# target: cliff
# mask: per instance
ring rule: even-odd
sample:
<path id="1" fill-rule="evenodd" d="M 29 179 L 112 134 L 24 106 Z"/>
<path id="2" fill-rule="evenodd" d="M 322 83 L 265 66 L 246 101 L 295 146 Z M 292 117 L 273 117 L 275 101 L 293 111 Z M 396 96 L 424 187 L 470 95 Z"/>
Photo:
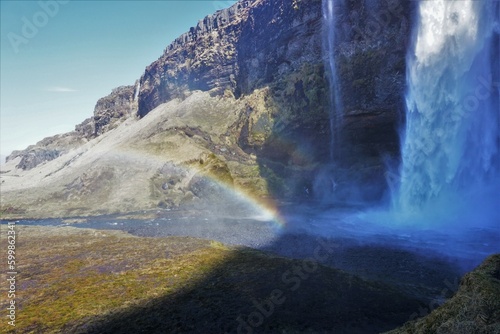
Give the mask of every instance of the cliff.
<path id="1" fill-rule="evenodd" d="M 247 0 L 208 16 L 168 46 L 160 58 L 147 67 L 135 86 L 120 87 L 97 102 L 93 116 L 76 127 L 74 132 L 49 138 L 23 151 L 12 153 L 1 182 L 12 182 L 8 175 L 23 176 L 22 170 L 28 171 L 52 161 L 43 171 L 54 184 L 44 186 L 44 200 L 38 202 L 38 195 L 26 195 L 25 187 L 33 187 L 32 181 L 20 186 L 3 184 L 13 197 L 6 196 L 5 206 L 52 201 L 59 203 L 63 198 L 74 213 L 138 210 L 149 208 L 178 206 L 206 196 L 209 192 L 199 188 L 210 187 L 195 176 L 202 173 L 258 197 L 266 196 L 297 200 L 327 198 L 343 202 L 380 200 L 386 190 L 386 160 L 399 160 L 399 129 L 404 105 L 406 43 L 408 39 L 412 5 L 405 2 L 383 1 L 336 2 L 337 27 L 326 27 L 322 23 L 322 0 Z M 325 68 L 324 29 L 335 29 L 337 42 L 334 51 L 339 79 L 344 121 L 339 134 L 332 134 L 329 124 L 330 102 L 328 77 Z M 114 150 L 134 151 L 136 155 L 150 155 L 162 163 L 149 166 L 147 160 L 119 161 Z M 329 156 L 331 135 L 341 138 L 341 158 L 332 161 Z M 135 198 L 121 192 L 134 177 L 138 177 Z M 91 179 L 107 179 L 117 190 L 110 192 Z M 65 209 L 59 206 L 37 204 L 37 212 L 49 209 Z M 86 163 L 91 163 L 92 173 L 84 172 Z M 334 194 L 328 183 L 337 184 Z M 70 168 L 81 163 L 81 169 Z M 117 204 L 110 207 L 107 199 Z"/>
<path id="2" fill-rule="evenodd" d="M 102 134 L 115 127 L 128 117 L 135 115 L 137 108 L 137 103 L 135 97 L 137 86 L 121 86 L 112 90 L 111 94 L 98 100 L 94 109 L 94 115 L 75 126 L 75 130 L 71 132 L 45 138 L 34 145 L 30 146 L 24 150 L 18 151 L 13 151 L 6 159 L 7 162 L 19 157 L 20 160 L 16 167 L 23 170 L 29 170 L 43 163 L 57 158 L 73 149 L 80 147 L 92 139 Z"/>
<path id="3" fill-rule="evenodd" d="M 242 117 L 237 132 L 240 145 L 246 152 L 256 153 L 262 164 L 268 167 L 267 179 L 285 179 L 274 183 L 276 195 L 293 196 L 313 187 L 317 164 L 331 163 L 328 157 L 330 130 L 328 125 L 329 109 L 328 82 L 325 74 L 323 44 L 322 1 L 259 0 L 255 1 L 242 1 L 203 20 L 167 47 L 163 55 L 147 68 L 140 80 L 139 115 L 143 117 L 156 106 L 173 98 L 184 98 L 194 90 L 208 91 L 213 95 L 246 96 L 261 88 L 267 88 L 266 113 L 262 114 L 250 109 Z M 337 177 L 356 182 L 374 181 L 376 190 L 368 197 L 379 198 L 384 189 L 384 159 L 398 159 L 399 151 L 398 129 L 403 121 L 405 78 L 405 58 L 412 9 L 410 4 L 397 1 L 337 2 L 337 42 L 335 54 L 345 121 L 342 131 L 342 161 L 335 161 L 343 173 Z M 298 175 L 295 167 L 307 167 L 310 176 L 302 170 Z"/>
<path id="4" fill-rule="evenodd" d="M 157 61 L 146 67 L 145 71 L 140 80 L 141 89 L 139 96 L 139 115 L 143 116 L 160 104 L 178 97 L 183 98 L 194 90 L 212 91 L 216 94 L 222 94 L 226 89 L 234 90 L 236 86 L 237 61 L 236 46 L 239 40 L 242 22 L 247 22 L 250 10 L 250 5 L 260 1 L 248 1 L 242 1 L 227 9 L 219 11 L 201 21 L 188 32 L 182 35 L 166 48 L 164 53 Z"/>
<path id="5" fill-rule="evenodd" d="M 228 91 L 238 96 L 251 93 L 254 89 L 271 83 L 280 76 L 300 69 L 303 64 L 321 62 L 321 1 L 314 0 L 295 8 L 291 1 L 282 1 L 245 0 L 205 18 L 167 47 L 164 53 L 158 60 L 147 67 L 140 81 L 141 85 L 139 104 L 139 114 L 143 116 L 160 104 L 175 98 L 184 96 L 194 90 L 210 91 L 214 95 L 221 95 Z"/>
<path id="6" fill-rule="evenodd" d="M 111 94 L 98 100 L 94 110 L 93 122 L 94 126 L 94 135 L 98 136 L 117 126 L 122 120 L 135 114 L 137 110 L 136 91 L 139 86 L 122 86 L 112 90 Z"/>

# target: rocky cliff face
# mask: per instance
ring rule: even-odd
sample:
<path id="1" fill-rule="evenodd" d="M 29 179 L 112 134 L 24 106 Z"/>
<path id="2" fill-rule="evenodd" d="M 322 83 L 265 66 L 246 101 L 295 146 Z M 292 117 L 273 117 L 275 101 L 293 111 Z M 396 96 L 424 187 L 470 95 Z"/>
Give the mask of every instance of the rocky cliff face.
<path id="1" fill-rule="evenodd" d="M 24 150 L 12 152 L 5 160 L 8 161 L 20 157 L 17 167 L 24 170 L 29 170 L 45 162 L 50 161 L 68 152 L 72 149 L 78 148 L 90 140 L 114 128 L 128 117 L 134 116 L 137 110 L 136 93 L 138 86 L 122 86 L 112 90 L 111 94 L 98 100 L 95 107 L 93 117 L 87 119 L 81 123 L 75 126 L 75 130 L 71 132 L 63 134 L 45 138 L 36 144 L 30 146 Z"/>
<path id="2" fill-rule="evenodd" d="M 283 76 L 299 69 L 306 63 L 314 63 L 321 62 L 321 0 L 313 0 L 308 2 L 277 0 L 270 1 L 258 0 L 245 0 L 205 18 L 167 47 L 164 53 L 158 60 L 147 67 L 142 77 L 139 104 L 139 113 L 142 117 L 158 105 L 178 97 L 182 97 L 194 90 L 210 91 L 215 95 L 230 93 L 237 95 L 249 94 L 255 89 L 269 84 Z"/>
<path id="3" fill-rule="evenodd" d="M 135 114 L 137 110 L 136 95 L 135 96 L 138 86 L 123 86 L 113 89 L 111 94 L 98 100 L 94 110 L 93 122 L 94 126 L 94 135 L 98 136 L 117 126 L 122 121 L 128 117 Z"/>
<path id="4" fill-rule="evenodd" d="M 210 91 L 218 95 L 223 94 L 225 90 L 234 91 L 236 87 L 237 59 L 236 48 L 240 38 L 242 23 L 248 21 L 250 6 L 262 1 L 255 1 L 245 0 L 227 9 L 219 11 L 201 21 L 188 32 L 182 35 L 166 48 L 164 54 L 156 61 L 147 67 L 140 81 L 141 88 L 139 96 L 139 115 L 143 116 L 160 104 L 179 97 L 183 98 L 194 90 Z"/>
<path id="5" fill-rule="evenodd" d="M 396 0 L 376 1 L 346 2 L 340 10 L 345 13 L 338 21 L 339 41 L 336 55 L 342 102 L 346 121 L 344 141 L 351 150 L 351 157 L 357 154 L 375 156 L 387 150 L 394 154 L 399 152 L 397 135 L 395 129 L 403 121 L 406 63 L 405 58 L 410 36 L 412 6 L 411 2 Z"/>
<path id="6" fill-rule="evenodd" d="M 94 116 L 77 126 L 74 132 L 49 138 L 21 152 L 14 152 L 8 159 L 19 157 L 18 168 L 28 170 L 89 142 L 86 160 L 91 161 L 92 149 L 104 137 L 113 142 L 113 133 L 131 139 L 120 145 L 120 150 L 129 149 L 151 155 L 171 166 L 180 166 L 178 170 L 193 169 L 223 171 L 222 183 L 231 180 L 232 184 L 258 196 L 299 199 L 325 197 L 343 201 L 380 199 L 386 189 L 385 160 L 399 158 L 399 138 L 397 130 L 401 123 L 405 83 L 405 58 L 412 8 L 411 4 L 397 0 L 336 1 L 337 26 L 326 29 L 335 29 L 338 41 L 335 49 L 344 120 L 341 130 L 341 159 L 331 161 L 329 155 L 330 129 L 329 125 L 330 101 L 323 46 L 324 27 L 321 0 L 245 0 L 205 18 L 166 48 L 163 55 L 148 67 L 135 86 L 118 87 L 108 96 L 99 100 L 95 108 Z M 159 167 L 155 175 L 144 174 L 141 180 L 151 184 L 152 189 L 141 202 L 134 199 L 134 209 L 177 206 L 205 193 L 192 174 L 171 175 Z M 68 182 L 63 185 L 64 194 L 70 189 L 80 189 L 69 197 L 79 199 L 71 207 L 80 207 L 82 201 L 86 203 L 85 210 L 99 206 L 109 194 L 105 192 L 96 203 L 89 174 L 75 175 L 68 172 Z M 110 168 L 115 171 L 104 175 L 112 179 L 116 189 L 112 196 L 119 199 L 128 181 L 121 178 L 131 172 L 117 172 L 116 162 L 100 166 L 97 157 L 91 167 L 98 175 Z M 173 118 L 156 116 L 159 123 L 131 136 L 122 122 L 126 120 L 147 124 L 153 109 L 172 110 Z M 79 153 L 67 158 L 65 163 L 46 169 L 51 177 L 79 159 Z M 357 184 L 371 185 L 354 194 L 348 192 Z M 164 109 L 163 104 L 188 101 L 177 110 L 175 106 Z M 198 100 L 194 118 L 192 109 L 182 106 L 189 104 Z M 52 197 L 60 201 L 60 190 L 54 190 Z M 125 202 L 119 202 L 114 211 L 120 211 Z M 336 185 L 335 194 L 331 193 L 330 183 Z M 220 173 L 210 172 L 211 177 L 219 178 Z M 208 167 L 198 161 L 211 161 Z M 186 147 L 194 148 L 188 155 Z"/>
<path id="7" fill-rule="evenodd" d="M 253 0 L 242 1 L 230 8 L 209 16 L 169 46 L 159 60 L 148 66 L 141 80 L 141 89 L 139 97 L 139 116 L 144 116 L 156 106 L 173 98 L 184 98 L 193 90 L 209 91 L 213 95 L 233 95 L 239 97 L 251 94 L 256 89 L 267 88 L 266 112 L 262 113 L 249 107 L 246 115 L 242 115 L 238 134 L 241 147 L 248 152 L 256 153 L 269 172 L 266 177 L 283 182 L 276 182 L 276 194 L 292 196 L 312 187 L 317 163 L 329 163 L 328 144 L 331 135 L 328 122 L 330 104 L 324 65 L 322 7 L 322 1 Z M 404 109 L 405 57 L 412 9 L 410 3 L 397 0 L 377 1 L 365 0 L 357 2 L 337 2 L 337 29 L 338 41 L 335 54 L 345 120 L 342 132 L 342 161 L 333 162 L 344 170 L 338 178 L 351 178 L 356 175 L 376 180 L 377 185 L 373 197 L 379 197 L 384 187 L 384 158 L 397 159 L 399 154 L 399 138 L 397 130 L 402 121 L 401 116 Z M 297 176 L 296 167 L 304 169 Z"/>

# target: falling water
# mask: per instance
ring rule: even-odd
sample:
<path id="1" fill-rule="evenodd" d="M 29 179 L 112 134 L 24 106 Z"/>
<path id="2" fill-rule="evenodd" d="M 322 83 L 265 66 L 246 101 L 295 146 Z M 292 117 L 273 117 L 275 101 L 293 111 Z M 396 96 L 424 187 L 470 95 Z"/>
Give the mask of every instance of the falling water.
<path id="1" fill-rule="evenodd" d="M 420 2 L 413 47 L 407 54 L 407 119 L 402 151 L 401 185 L 394 204 L 397 211 L 408 214 L 429 213 L 445 216 L 455 213 L 456 217 L 469 214 L 476 224 L 499 224 L 496 211 L 500 205 L 500 161 L 499 157 L 500 129 L 499 82 L 500 78 L 499 47 L 500 4 L 498 0 L 466 1 L 433 0 Z"/>
<path id="2" fill-rule="evenodd" d="M 139 93 L 140 93 L 140 89 L 141 85 L 140 84 L 140 80 L 137 80 L 135 92 L 134 97 L 134 101 L 138 101 Z"/>
<path id="3" fill-rule="evenodd" d="M 337 38 L 336 37 L 336 8 L 341 0 L 323 0 L 323 18 L 324 22 L 323 29 L 323 47 L 325 56 L 325 62 L 327 69 L 330 91 L 330 98 L 331 104 L 329 112 L 330 131 L 331 135 L 330 140 L 330 160 L 332 161 L 339 156 L 340 133 L 340 129 L 342 121 L 342 106 L 340 94 L 340 86 L 336 70 L 335 51 Z"/>

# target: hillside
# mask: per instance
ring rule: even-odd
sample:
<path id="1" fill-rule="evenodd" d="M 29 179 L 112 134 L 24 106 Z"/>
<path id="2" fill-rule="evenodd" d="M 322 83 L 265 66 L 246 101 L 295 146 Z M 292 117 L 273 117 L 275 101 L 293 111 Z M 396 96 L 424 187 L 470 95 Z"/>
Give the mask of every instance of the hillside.
<path id="1" fill-rule="evenodd" d="M 496 254 L 488 258 L 478 267 L 473 271 L 465 275 L 456 294 L 443 305 L 428 315 L 420 319 L 409 322 L 401 328 L 388 332 L 387 334 L 439 333 L 454 333 L 458 334 L 475 333 L 479 334 L 494 333 L 500 333 L 500 254 Z"/>
<path id="2" fill-rule="evenodd" d="M 47 138 L 25 150 L 11 153 L 1 175 L 3 215 L 29 217 L 86 215 L 177 207 L 181 204 L 191 205 L 204 196 L 198 186 L 200 177 L 209 177 L 210 182 L 241 191 L 253 198 L 264 198 L 306 200 L 321 196 L 321 189 L 314 188 L 316 175 L 329 166 L 328 88 L 322 53 L 322 24 L 321 1 L 245 0 L 207 17 L 168 46 L 162 56 L 148 67 L 135 85 L 119 87 L 97 102 L 93 116 L 76 127 L 74 132 Z M 393 12 L 377 36 L 360 35 L 358 30 L 345 30 L 337 50 L 342 80 L 345 114 L 343 160 L 338 162 L 335 171 L 338 185 L 371 183 L 370 191 L 353 194 L 347 186 L 339 194 L 339 200 L 379 200 L 386 190 L 385 160 L 398 158 L 399 144 L 397 129 L 403 104 L 405 51 L 404 42 L 408 37 L 409 8 L 400 4 L 396 9 L 380 3 L 380 10 Z M 368 16 L 364 3 L 349 5 L 339 24 L 352 24 Z M 363 95 L 368 101 L 354 97 Z"/>

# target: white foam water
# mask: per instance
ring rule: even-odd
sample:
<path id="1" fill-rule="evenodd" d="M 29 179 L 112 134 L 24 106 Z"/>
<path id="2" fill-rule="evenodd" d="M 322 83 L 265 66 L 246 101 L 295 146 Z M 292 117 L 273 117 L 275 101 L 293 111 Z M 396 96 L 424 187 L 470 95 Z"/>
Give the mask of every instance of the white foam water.
<path id="1" fill-rule="evenodd" d="M 323 0 L 322 6 L 323 18 L 323 50 L 325 57 L 325 64 L 327 68 L 327 75 L 329 83 L 330 100 L 329 121 L 329 126 L 331 135 L 330 140 L 330 160 L 334 160 L 338 155 L 338 148 L 340 144 L 340 130 L 343 116 L 340 92 L 340 85 L 336 68 L 335 49 L 337 41 L 336 25 L 338 8 L 342 5 L 342 0 Z"/>
<path id="2" fill-rule="evenodd" d="M 407 56 L 407 118 L 402 150 L 401 185 L 395 197 L 394 210 L 409 219 L 448 220 L 456 219 L 472 226 L 499 224 L 497 211 L 500 206 L 500 176 L 499 169 L 500 115 L 498 83 L 500 69 L 498 63 L 499 52 L 498 47 L 499 6 L 498 0 L 466 1 L 435 0 L 419 2 L 418 22 L 414 34 L 414 43 Z"/>

